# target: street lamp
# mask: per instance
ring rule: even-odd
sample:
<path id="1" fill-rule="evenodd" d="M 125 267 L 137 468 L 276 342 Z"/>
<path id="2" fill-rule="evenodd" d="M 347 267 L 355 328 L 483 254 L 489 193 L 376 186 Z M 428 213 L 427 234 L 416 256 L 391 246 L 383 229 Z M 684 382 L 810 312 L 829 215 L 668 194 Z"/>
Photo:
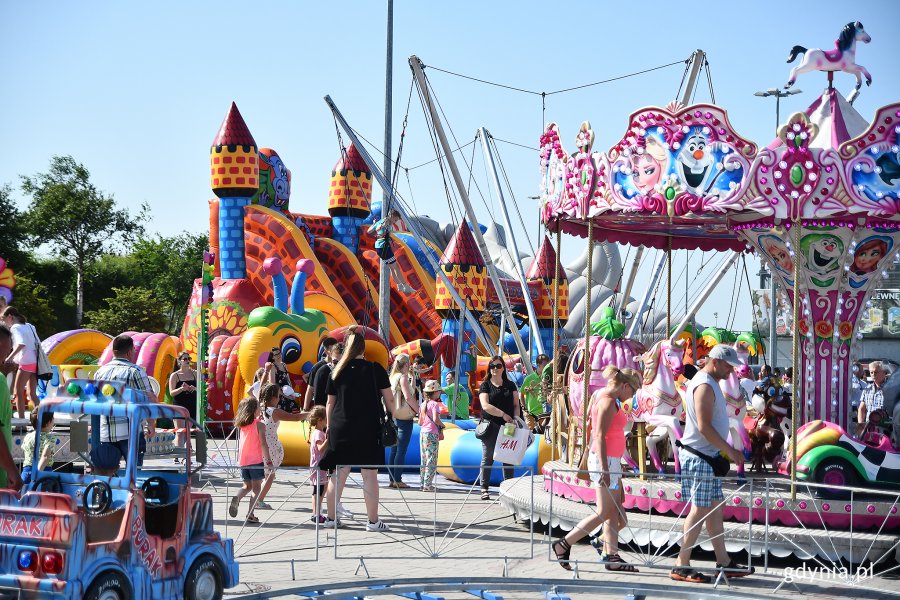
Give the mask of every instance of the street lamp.
<path id="1" fill-rule="evenodd" d="M 769 97 L 774 96 L 776 99 L 776 134 L 777 136 L 777 131 L 780 124 L 780 99 L 789 96 L 801 93 L 801 90 L 795 89 L 784 90 L 776 88 L 769 88 L 768 90 L 755 92 L 754 95 L 760 97 Z"/>
<path id="2" fill-rule="evenodd" d="M 776 323 L 777 311 L 777 289 L 773 275 L 770 271 L 767 273 L 770 283 L 770 295 L 769 350 L 769 360 L 770 368 L 774 370 L 776 365 L 777 351 Z M 780 123 L 780 100 L 782 98 L 801 93 L 801 90 L 795 89 L 783 90 L 779 88 L 770 88 L 765 91 L 759 91 L 754 93 L 755 96 L 764 98 L 771 97 L 776 97 L 776 125 L 775 130 L 777 136 Z M 760 273 L 761 281 L 761 285 L 764 285 L 762 270 Z M 765 264 L 761 269 L 766 270 Z"/>

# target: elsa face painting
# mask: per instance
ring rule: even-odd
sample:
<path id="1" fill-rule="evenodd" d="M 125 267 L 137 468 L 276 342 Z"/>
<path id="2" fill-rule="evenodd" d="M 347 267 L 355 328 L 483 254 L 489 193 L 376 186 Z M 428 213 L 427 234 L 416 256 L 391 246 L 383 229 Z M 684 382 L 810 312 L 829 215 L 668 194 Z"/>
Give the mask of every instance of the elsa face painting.
<path id="1" fill-rule="evenodd" d="M 668 154 L 665 149 L 656 138 L 648 137 L 645 142 L 644 153 L 633 153 L 630 160 L 633 183 L 636 189 L 642 194 L 650 193 L 658 185 L 665 174 L 668 164 Z"/>

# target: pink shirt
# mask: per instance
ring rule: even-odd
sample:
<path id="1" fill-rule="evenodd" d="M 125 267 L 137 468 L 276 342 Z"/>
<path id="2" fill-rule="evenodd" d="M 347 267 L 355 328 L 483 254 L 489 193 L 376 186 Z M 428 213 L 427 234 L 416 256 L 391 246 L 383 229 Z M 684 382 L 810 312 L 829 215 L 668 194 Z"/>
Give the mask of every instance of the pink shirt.
<path id="1" fill-rule="evenodd" d="M 327 476 L 325 472 L 317 467 L 325 452 L 317 449 L 318 443 L 325 439 L 325 435 L 323 431 L 313 428 L 309 441 L 310 447 L 310 465 L 311 469 L 309 482 L 313 485 L 321 485 L 327 483 Z"/>
<path id="2" fill-rule="evenodd" d="M 258 431 L 259 419 L 255 419 L 252 423 L 248 425 L 240 427 L 239 466 L 243 467 L 255 465 L 259 465 L 263 463 L 263 453 Z"/>
<path id="3" fill-rule="evenodd" d="M 627 425 L 627 418 L 625 414 L 621 409 L 617 407 L 615 415 L 605 437 L 606 443 L 606 451 L 607 457 L 623 457 L 625 448 L 625 428 Z M 591 415 L 592 423 L 599 423 L 599 401 L 600 397 L 599 393 L 591 404 Z M 592 448 L 595 454 L 599 454 L 599 449 L 598 440 L 592 440 Z"/>
<path id="4" fill-rule="evenodd" d="M 428 400 L 426 404 L 420 421 L 421 433 L 429 433 L 438 434 L 439 430 L 437 423 L 439 419 L 440 403 L 433 400 Z"/>

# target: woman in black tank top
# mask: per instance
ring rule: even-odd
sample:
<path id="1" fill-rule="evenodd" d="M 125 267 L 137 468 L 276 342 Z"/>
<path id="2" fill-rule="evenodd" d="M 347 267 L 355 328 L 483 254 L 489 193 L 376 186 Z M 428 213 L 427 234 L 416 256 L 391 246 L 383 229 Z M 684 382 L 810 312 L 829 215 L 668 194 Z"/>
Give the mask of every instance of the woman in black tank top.
<path id="1" fill-rule="evenodd" d="M 186 408 L 192 419 L 196 419 L 196 373 L 191 367 L 191 358 L 188 353 L 184 352 L 178 356 L 177 363 L 178 369 L 171 374 L 169 380 L 169 392 L 173 399 L 174 404 Z M 176 431 L 176 446 L 184 448 L 185 440 L 189 438 L 184 432 L 187 426 L 187 421 L 177 419 L 175 423 Z"/>

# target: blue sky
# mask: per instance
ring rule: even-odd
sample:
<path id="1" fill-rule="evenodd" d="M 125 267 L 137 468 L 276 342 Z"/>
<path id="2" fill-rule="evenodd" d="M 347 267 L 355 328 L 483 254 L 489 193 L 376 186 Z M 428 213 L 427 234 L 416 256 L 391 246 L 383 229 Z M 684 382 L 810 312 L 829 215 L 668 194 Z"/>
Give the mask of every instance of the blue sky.
<path id="1" fill-rule="evenodd" d="M 208 150 L 231 100 L 236 101 L 259 146 L 275 148 L 293 173 L 291 209 L 324 215 L 330 170 L 340 154 L 334 124 L 322 97 L 329 93 L 353 126 L 380 147 L 383 133 L 386 2 L 301 3 L 175 2 L 29 2 L 5 2 L 0 9 L 0 182 L 18 182 L 18 176 L 45 170 L 53 154 L 70 154 L 88 167 L 97 186 L 131 209 L 146 201 L 153 207 L 148 229 L 166 234 L 207 229 Z M 726 108 L 737 131 L 760 144 L 768 142 L 774 130 L 774 100 L 754 97 L 752 92 L 781 85 L 787 80 L 786 55 L 793 45 L 830 48 L 844 23 L 861 19 L 874 41 L 858 49 L 857 58 L 875 78 L 854 106 L 868 120 L 877 107 L 900 99 L 895 59 L 900 53 L 896 4 L 888 1 L 857 2 L 643 3 L 456 2 L 432 3 L 395 0 L 394 47 L 394 149 L 395 153 L 412 78 L 406 60 L 414 53 L 427 65 L 531 90 L 550 91 L 614 77 L 684 59 L 697 47 L 707 51 L 716 103 Z M 546 98 L 546 120 L 558 121 L 566 148 L 571 148 L 581 120 L 590 120 L 596 133 L 595 148 L 606 149 L 621 137 L 629 113 L 645 105 L 665 105 L 675 97 L 684 69 L 679 65 L 628 79 Z M 541 98 L 425 70 L 460 143 L 472 141 L 476 128 L 486 126 L 496 138 L 536 147 L 542 127 Z M 500 143 L 500 154 L 533 241 L 535 233 L 538 160 L 536 151 Z M 409 171 L 412 196 L 403 175 L 399 188 L 421 211 L 439 220 L 450 220 L 439 171 L 434 164 Z M 435 158 L 417 98 L 413 97 L 402 163 L 410 168 Z M 823 74 L 802 75 L 796 86 L 805 92 L 782 101 L 782 119 L 811 103 L 825 85 Z M 730 283 L 700 315 L 710 325 L 716 310 L 721 325 L 731 297 Z M 475 178 L 482 190 L 488 189 L 480 148 L 475 153 Z M 566 238 L 564 257 L 572 257 L 585 242 Z M 847 93 L 853 85 L 849 75 L 839 74 L 835 83 Z M 711 100 L 704 76 L 694 100 Z M 748 303 L 733 325 L 750 327 Z M 476 194 L 473 201 L 482 218 L 489 213 Z"/>

